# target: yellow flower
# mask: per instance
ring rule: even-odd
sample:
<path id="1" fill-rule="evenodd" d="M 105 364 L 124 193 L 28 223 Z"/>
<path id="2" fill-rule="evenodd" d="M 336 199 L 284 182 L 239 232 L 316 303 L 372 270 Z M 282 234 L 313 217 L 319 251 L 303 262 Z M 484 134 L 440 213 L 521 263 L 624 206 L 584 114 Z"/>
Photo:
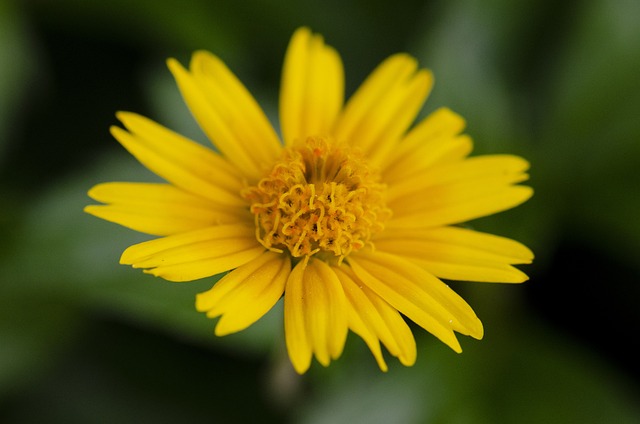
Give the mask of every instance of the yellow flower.
<path id="1" fill-rule="evenodd" d="M 112 135 L 145 166 L 166 180 L 166 184 L 134 183 L 104 183 L 91 188 L 89 196 L 105 205 L 86 206 L 87 213 L 160 238 L 131 246 L 122 254 L 121 262 L 171 281 L 190 281 L 228 272 L 208 291 L 197 295 L 196 308 L 212 318 L 219 317 L 214 333 L 224 335 L 245 329 L 264 315 L 283 295 L 286 344 L 293 367 L 301 374 L 309 368 L 313 355 L 324 367 L 341 355 L 349 328 L 364 339 L 383 371 L 387 369 L 379 343 L 408 367 L 416 361 L 416 344 L 402 314 L 458 352 L 462 351 L 454 332 L 481 339 L 484 327 L 469 305 L 440 279 L 519 283 L 528 277 L 511 265 L 532 262 L 532 251 L 516 241 L 455 226 L 466 221 L 509 209 L 527 200 L 533 193 L 529 187 L 515 185 L 527 179 L 528 162 L 517 156 L 492 155 L 469 158 L 473 141 L 462 133 L 465 120 L 444 107 L 411 128 L 433 84 L 432 73 L 417 67 L 416 59 L 404 54 L 393 55 L 380 64 L 345 105 L 343 65 L 337 51 L 324 44 L 322 37 L 303 28 L 296 31 L 286 52 L 280 97 L 281 139 L 249 92 L 219 58 L 201 50 L 194 54 L 188 70 L 171 58 L 167 63 L 191 112 L 220 153 L 210 150 L 141 116 L 123 112 L 116 114 L 127 130 L 112 126 Z"/>

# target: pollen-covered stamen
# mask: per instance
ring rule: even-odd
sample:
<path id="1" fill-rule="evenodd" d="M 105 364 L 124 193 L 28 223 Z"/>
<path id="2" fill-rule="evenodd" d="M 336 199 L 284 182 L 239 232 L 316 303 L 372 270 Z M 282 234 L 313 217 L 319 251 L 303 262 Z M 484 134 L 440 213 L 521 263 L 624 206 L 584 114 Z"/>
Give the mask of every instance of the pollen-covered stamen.
<path id="1" fill-rule="evenodd" d="M 250 209 L 255 217 L 257 239 L 268 249 L 279 252 L 289 251 L 293 257 L 309 256 L 319 252 L 331 253 L 340 259 L 370 243 L 371 236 L 384 228 L 384 223 L 392 214 L 383 201 L 385 186 L 378 182 L 378 175 L 370 170 L 363 158 L 355 152 L 344 146 L 335 145 L 331 140 L 320 137 L 310 137 L 302 143 L 286 149 L 269 174 L 256 185 L 245 189 L 241 195 L 250 202 Z"/>

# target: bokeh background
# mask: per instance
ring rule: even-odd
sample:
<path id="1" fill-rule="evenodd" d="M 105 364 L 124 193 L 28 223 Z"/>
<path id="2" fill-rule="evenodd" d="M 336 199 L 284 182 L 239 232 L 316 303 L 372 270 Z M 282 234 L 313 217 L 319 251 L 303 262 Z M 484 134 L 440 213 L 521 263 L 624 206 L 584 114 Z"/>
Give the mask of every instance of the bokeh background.
<path id="1" fill-rule="evenodd" d="M 0 0 L 0 423 L 231 423 L 248 422 L 281 423 L 640 423 L 638 343 L 640 281 L 640 3 L 634 0 L 509 0 L 428 2 L 415 0 L 237 1 L 181 0 Z M 487 330 L 482 342 L 461 337 L 464 353 L 455 354 L 422 330 L 415 331 L 419 352 L 417 365 L 406 369 L 390 358 L 390 372 L 381 374 L 362 340 L 350 334 L 344 355 L 327 369 L 315 364 L 305 377 L 294 374 L 284 351 L 281 305 L 248 331 L 223 338 L 213 336 L 214 322 L 194 310 L 194 294 L 210 287 L 213 279 L 177 285 L 117 264 L 123 248 L 146 237 L 82 213 L 88 188 L 101 181 L 154 181 L 107 133 L 117 110 L 136 111 L 200 141 L 207 142 L 190 117 L 164 64 L 168 56 L 186 63 L 192 51 L 205 48 L 221 56 L 253 92 L 275 123 L 281 63 L 291 33 L 300 25 L 310 26 L 341 52 L 346 68 L 348 94 L 387 55 L 406 50 L 435 72 L 436 86 L 423 114 L 445 105 L 465 116 L 478 153 L 516 153 L 530 159 L 535 198 L 519 208 L 471 223 L 474 227 L 521 240 L 534 249 L 535 264 L 523 267 L 532 279 L 521 286 L 450 282 L 476 310 Z"/>

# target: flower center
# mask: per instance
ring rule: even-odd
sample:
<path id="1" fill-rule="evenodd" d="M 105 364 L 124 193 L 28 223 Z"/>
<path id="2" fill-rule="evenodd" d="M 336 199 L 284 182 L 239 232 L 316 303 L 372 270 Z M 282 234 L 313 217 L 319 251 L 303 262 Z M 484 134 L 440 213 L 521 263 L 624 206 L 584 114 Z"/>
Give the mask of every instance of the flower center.
<path id="1" fill-rule="evenodd" d="M 361 155 L 345 146 L 337 145 L 330 139 L 319 137 L 309 137 L 305 141 L 284 150 L 282 157 L 273 167 L 269 174 L 255 185 L 244 189 L 241 195 L 251 203 L 250 210 L 255 216 L 256 236 L 259 242 L 272 251 L 283 252 L 287 249 L 293 257 L 309 256 L 318 253 L 330 258 L 331 254 L 341 260 L 351 252 L 360 249 L 370 242 L 371 236 L 384 228 L 384 223 L 391 215 L 391 211 L 386 207 L 384 199 L 385 186 L 379 183 L 379 175 L 368 167 Z"/>

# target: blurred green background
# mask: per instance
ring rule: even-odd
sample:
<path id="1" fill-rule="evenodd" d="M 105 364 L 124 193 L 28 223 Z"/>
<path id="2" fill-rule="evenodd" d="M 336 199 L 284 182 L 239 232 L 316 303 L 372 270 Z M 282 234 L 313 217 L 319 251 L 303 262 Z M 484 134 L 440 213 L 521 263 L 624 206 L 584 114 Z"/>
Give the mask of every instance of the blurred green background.
<path id="1" fill-rule="evenodd" d="M 128 423 L 243 422 L 344 423 L 640 423 L 640 369 L 635 348 L 640 319 L 640 168 L 640 2 L 633 0 L 416 1 L 410 0 L 299 1 L 117 0 L 1 0 L 0 15 L 0 423 Z M 435 72 L 436 86 L 423 114 L 445 104 L 465 116 L 478 153 L 517 153 L 531 160 L 535 197 L 520 208 L 472 223 L 476 228 L 522 240 L 536 252 L 536 262 L 523 268 L 532 278 L 523 285 L 451 283 L 470 303 L 484 323 L 487 334 L 482 342 L 460 337 L 465 352 L 458 356 L 422 330 L 415 331 L 419 352 L 417 365 L 406 369 L 390 358 L 391 371 L 381 374 L 363 342 L 351 334 L 344 355 L 327 369 L 315 364 L 306 376 L 294 375 L 284 351 L 281 305 L 248 331 L 223 338 L 213 336 L 214 322 L 194 310 L 194 294 L 210 287 L 213 280 L 182 284 L 170 283 L 117 264 L 123 248 L 146 237 L 82 213 L 89 187 L 103 181 L 152 181 L 155 177 L 135 162 L 107 133 L 117 110 L 136 111 L 204 143 L 204 137 L 192 121 L 164 64 L 168 56 L 186 63 L 192 51 L 203 48 L 215 52 L 240 76 L 275 122 L 281 63 L 291 33 L 306 24 L 339 50 L 346 66 L 348 94 L 386 55 L 407 50 Z"/>

